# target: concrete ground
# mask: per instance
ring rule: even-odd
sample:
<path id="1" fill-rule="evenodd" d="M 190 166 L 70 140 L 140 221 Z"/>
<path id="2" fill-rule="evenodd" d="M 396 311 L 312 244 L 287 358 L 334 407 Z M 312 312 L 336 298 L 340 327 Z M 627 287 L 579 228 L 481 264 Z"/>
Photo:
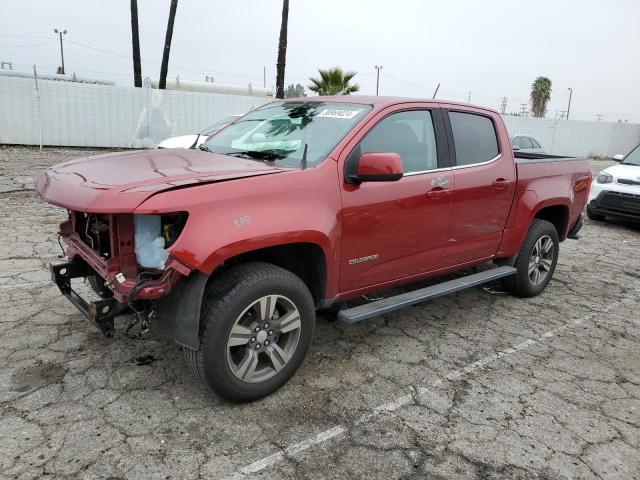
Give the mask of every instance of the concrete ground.
<path id="1" fill-rule="evenodd" d="M 182 361 L 181 351 L 172 343 L 152 335 L 138 342 L 119 335 L 108 341 L 69 304 L 49 281 L 46 265 L 60 254 L 55 233 L 65 211 L 40 202 L 32 192 L 34 175 L 53 163 L 96 152 L 72 150 L 4 147 L 0 149 L 0 294 L 3 311 L 0 317 L 0 478 L 173 479 L 466 478 L 512 479 L 517 478 L 640 479 L 640 228 L 629 224 L 585 222 L 581 240 L 563 242 L 556 275 L 543 295 L 528 300 L 476 288 L 352 326 L 320 316 L 313 346 L 304 366 L 288 384 L 272 396 L 248 405 L 233 405 L 220 400 L 199 383 Z M 595 172 L 608 164 L 593 162 Z"/>

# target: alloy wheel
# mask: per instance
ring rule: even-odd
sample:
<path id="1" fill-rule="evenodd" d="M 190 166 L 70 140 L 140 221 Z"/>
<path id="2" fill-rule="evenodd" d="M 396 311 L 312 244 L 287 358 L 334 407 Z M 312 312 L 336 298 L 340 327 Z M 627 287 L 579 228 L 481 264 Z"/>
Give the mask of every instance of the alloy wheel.
<path id="1" fill-rule="evenodd" d="M 264 381 L 276 375 L 293 357 L 299 342 L 301 330 L 301 323 L 300 314 L 295 304 L 287 297 L 280 295 L 267 295 L 256 300 L 243 311 L 236 320 L 230 332 L 227 342 L 227 360 L 232 373 L 240 380 L 250 383 L 256 383 Z"/>
<path id="2" fill-rule="evenodd" d="M 544 282 L 552 269 L 554 256 L 554 243 L 550 236 L 546 235 L 542 235 L 536 242 L 530 256 L 528 268 L 528 277 L 532 284 L 539 285 Z"/>

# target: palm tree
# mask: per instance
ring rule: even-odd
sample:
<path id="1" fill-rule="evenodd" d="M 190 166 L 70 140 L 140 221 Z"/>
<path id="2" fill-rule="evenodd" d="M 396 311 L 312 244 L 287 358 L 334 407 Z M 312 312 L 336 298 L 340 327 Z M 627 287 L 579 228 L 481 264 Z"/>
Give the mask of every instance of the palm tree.
<path id="1" fill-rule="evenodd" d="M 137 0 L 131 0 L 130 10 L 131 12 L 131 26 L 132 38 L 133 58 L 134 80 L 134 87 L 142 87 L 141 66 L 138 21 L 138 13 Z"/>
<path id="2" fill-rule="evenodd" d="M 318 69 L 320 78 L 310 78 L 311 84 L 308 89 L 321 95 L 347 95 L 359 91 L 359 85 L 355 83 L 350 85 L 350 82 L 357 73 L 352 71 L 345 72 L 339 67 L 335 67 L 327 70 Z"/>
<path id="3" fill-rule="evenodd" d="M 532 86 L 530 97 L 531 107 L 534 117 L 544 117 L 546 112 L 547 104 L 550 99 L 552 83 L 549 78 L 540 76 L 536 78 Z"/>
<path id="4" fill-rule="evenodd" d="M 168 71 L 168 64 L 173 31 L 174 22 L 177 8 L 178 0 L 171 0 L 170 9 L 165 39 L 165 43 L 163 53 L 159 83 L 159 89 L 166 89 L 166 79 Z"/>
<path id="5" fill-rule="evenodd" d="M 276 81 L 276 98 L 281 99 L 285 98 L 285 89 L 284 85 L 285 75 L 287 41 L 288 18 L 289 6 L 289 0 L 283 0 L 283 4 L 281 26 L 278 47 L 278 53 L 276 69 L 277 70 Z"/>

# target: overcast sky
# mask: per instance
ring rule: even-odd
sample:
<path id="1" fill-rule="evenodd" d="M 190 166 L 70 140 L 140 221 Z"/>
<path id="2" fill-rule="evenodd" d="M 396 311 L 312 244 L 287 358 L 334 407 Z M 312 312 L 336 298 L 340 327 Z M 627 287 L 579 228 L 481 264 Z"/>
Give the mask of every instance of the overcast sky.
<path id="1" fill-rule="evenodd" d="M 574 89 L 571 118 L 593 120 L 601 113 L 604 121 L 628 120 L 640 122 L 640 64 L 637 50 L 640 45 L 640 0 L 350 0 L 290 0 L 286 82 L 308 84 L 308 78 L 318 69 L 337 65 L 358 72 L 356 79 L 363 94 L 375 94 L 375 64 L 383 65 L 379 93 L 386 95 L 430 97 L 440 81 L 439 98 L 467 101 L 470 92 L 471 102 L 499 109 L 503 95 L 508 98 L 507 112 L 519 111 L 521 103 L 528 103 L 531 82 L 540 74 L 552 79 L 553 89 L 547 117 L 567 108 L 569 86 Z M 59 63 L 59 47 L 52 28 L 68 29 L 65 39 L 65 71 L 88 77 L 109 79 L 123 85 L 132 85 L 130 14 L 128 0 L 3 0 L 0 4 L 0 61 L 11 61 L 17 70 L 30 70 L 34 62 L 41 72 L 54 73 Z M 196 80 L 213 73 L 217 82 L 262 86 L 264 65 L 267 70 L 267 86 L 273 86 L 282 0 L 179 0 L 170 59 L 169 77 Z M 138 0 L 143 77 L 158 77 L 170 0 Z"/>

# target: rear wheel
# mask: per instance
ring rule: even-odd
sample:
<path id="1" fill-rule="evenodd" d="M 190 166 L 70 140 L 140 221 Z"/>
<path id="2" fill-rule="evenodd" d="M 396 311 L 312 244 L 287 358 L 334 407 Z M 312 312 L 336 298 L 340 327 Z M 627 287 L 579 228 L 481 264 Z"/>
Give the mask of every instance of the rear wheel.
<path id="1" fill-rule="evenodd" d="M 587 205 L 587 209 L 586 210 L 587 216 L 590 220 L 599 221 L 603 221 L 605 220 L 605 216 L 598 214 L 594 212 L 593 211 L 589 205 Z"/>
<path id="2" fill-rule="evenodd" d="M 527 234 L 516 259 L 515 264 L 517 271 L 514 275 L 506 278 L 504 282 L 506 287 L 511 293 L 524 297 L 531 297 L 537 295 L 543 291 L 551 279 L 557 263 L 559 248 L 559 241 L 557 232 L 553 224 L 545 220 L 535 219 L 532 224 Z"/>
<path id="3" fill-rule="evenodd" d="M 306 285 L 296 276 L 290 272 L 274 265 L 256 262 L 237 266 L 226 271 L 207 288 L 202 310 L 200 348 L 196 351 L 184 348 L 187 362 L 199 376 L 213 391 L 229 400 L 240 402 L 252 401 L 275 391 L 291 378 L 303 362 L 312 340 L 315 321 L 315 309 L 312 297 Z"/>

